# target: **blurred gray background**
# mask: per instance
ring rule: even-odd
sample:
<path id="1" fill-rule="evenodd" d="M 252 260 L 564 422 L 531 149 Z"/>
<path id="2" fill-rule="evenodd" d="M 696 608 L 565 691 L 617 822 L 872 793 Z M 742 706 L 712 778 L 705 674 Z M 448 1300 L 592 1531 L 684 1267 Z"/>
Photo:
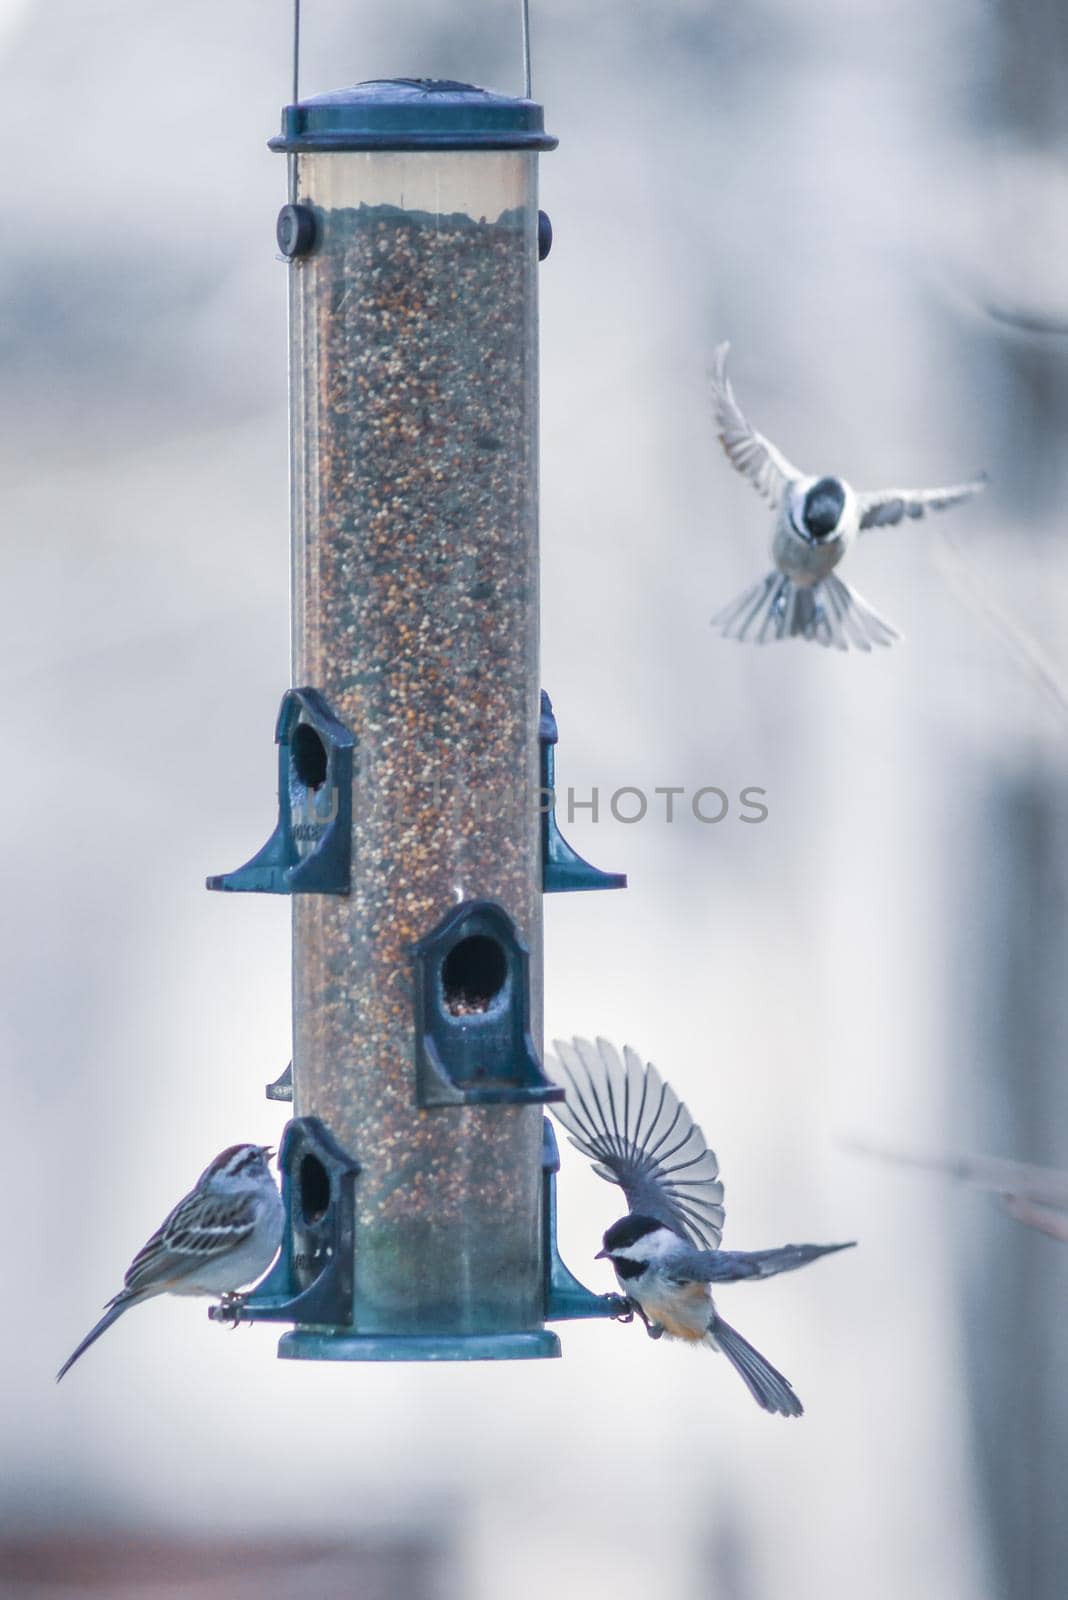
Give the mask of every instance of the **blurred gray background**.
<path id="1" fill-rule="evenodd" d="M 57 1391 L 51 1379 L 142 1241 L 217 1149 L 235 1139 L 276 1140 L 285 1117 L 261 1092 L 289 1058 L 288 906 L 278 899 L 206 895 L 203 878 L 245 860 L 272 824 L 274 712 L 288 680 L 285 275 L 272 242 L 284 164 L 265 150 L 288 89 L 288 0 L 6 0 L 0 10 L 6 201 L 0 287 L 6 770 L 2 855 L 7 1237 L 0 1415 L 0 1595 L 64 1594 L 65 1570 L 108 1592 L 132 1592 L 77 1557 L 78 1541 L 190 1540 L 235 1544 L 394 1548 L 396 1600 L 656 1593 L 682 1600 L 1062 1600 L 1067 1589 L 1068 1249 L 1009 1221 L 983 1196 L 849 1153 L 844 1138 L 1068 1165 L 1068 799 L 1065 791 L 1068 339 L 1018 322 L 1068 318 L 1068 13 L 1046 0 L 721 0 L 533 0 L 536 90 L 561 145 L 541 166 L 557 244 L 542 270 L 543 677 L 561 721 L 560 786 L 766 788 L 766 823 L 576 820 L 568 835 L 597 865 L 630 873 L 626 895 L 555 896 L 547 905 L 547 1033 L 602 1032 L 649 1055 L 688 1099 L 723 1162 L 730 1246 L 858 1236 L 862 1248 L 796 1277 L 723 1293 L 723 1311 L 793 1379 L 809 1414 L 794 1426 L 761 1415 L 723 1363 L 613 1325 L 564 1327 L 561 1363 L 391 1368 L 278 1364 L 269 1329 L 223 1333 L 196 1303 L 154 1302 L 123 1321 Z M 769 516 L 713 439 L 705 371 L 723 337 L 742 406 L 793 460 L 868 487 L 951 482 L 987 467 L 990 493 L 942 522 L 881 531 L 854 553 L 848 576 L 908 637 L 872 659 L 791 644 L 760 651 L 716 639 L 708 617 L 765 570 Z M 518 0 L 306 1 L 305 92 L 386 75 L 455 77 L 520 92 Z M 591 1286 L 612 1286 L 592 1255 L 619 1205 L 570 1150 L 561 1177 L 562 1249 Z M 334 1594 L 299 1562 L 276 1592 Z M 50 1577 L 24 1546 L 75 1552 Z M 337 1594 L 378 1596 L 372 1569 Z M 215 1594 L 188 1573 L 173 1593 Z"/>

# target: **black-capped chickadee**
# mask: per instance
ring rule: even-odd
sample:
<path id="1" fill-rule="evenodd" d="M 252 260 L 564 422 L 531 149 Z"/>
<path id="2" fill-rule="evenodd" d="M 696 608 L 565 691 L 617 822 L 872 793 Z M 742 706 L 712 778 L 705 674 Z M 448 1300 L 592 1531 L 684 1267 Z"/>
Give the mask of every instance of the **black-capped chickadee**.
<path id="1" fill-rule="evenodd" d="M 566 1100 L 551 1107 L 573 1144 L 592 1161 L 599 1176 L 622 1187 L 630 1212 L 606 1230 L 598 1257 L 611 1260 L 622 1292 L 655 1339 L 665 1335 L 724 1352 L 762 1409 L 785 1416 L 800 1416 L 804 1408 L 787 1379 L 717 1314 L 711 1284 L 771 1277 L 853 1244 L 793 1245 L 758 1252 L 727 1252 L 719 1249 L 724 1218 L 723 1191 L 717 1160 L 686 1108 L 656 1071 L 627 1046 L 622 1055 L 609 1041 L 577 1039 L 553 1042 L 557 1057 L 546 1057 L 546 1070 L 566 1091 Z"/>
<path id="2" fill-rule="evenodd" d="M 841 477 L 808 477 L 793 466 L 772 443 L 749 425 L 736 400 L 724 367 L 729 345 L 723 342 L 714 352 L 711 376 L 718 436 L 730 461 L 778 511 L 771 549 L 775 570 L 711 619 L 714 627 L 725 637 L 762 643 L 794 636 L 843 650 L 892 644 L 898 633 L 833 572 L 859 532 L 955 506 L 985 488 L 985 477 L 945 488 L 857 493 Z"/>

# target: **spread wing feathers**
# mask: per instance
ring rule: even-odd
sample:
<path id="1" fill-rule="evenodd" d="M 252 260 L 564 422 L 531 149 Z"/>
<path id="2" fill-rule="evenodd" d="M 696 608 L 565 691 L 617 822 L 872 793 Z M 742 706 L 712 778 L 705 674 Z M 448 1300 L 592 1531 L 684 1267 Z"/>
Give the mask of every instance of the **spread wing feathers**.
<path id="1" fill-rule="evenodd" d="M 858 495 L 859 528 L 863 531 L 875 527 L 897 524 L 907 517 L 914 520 L 922 517 L 929 511 L 940 511 L 956 506 L 985 489 L 987 480 L 984 475 L 966 483 L 927 490 L 893 490 L 870 492 Z"/>
<path id="2" fill-rule="evenodd" d="M 717 432 L 731 464 L 752 482 L 757 489 L 773 506 L 777 505 L 789 481 L 803 476 L 769 440 L 750 426 L 736 400 L 724 367 L 730 344 L 724 342 L 714 350 L 710 377 L 713 395 Z"/>
<path id="3" fill-rule="evenodd" d="M 546 1071 L 566 1090 L 566 1100 L 550 1108 L 567 1131 L 570 1141 L 591 1160 L 599 1176 L 622 1187 L 630 1211 L 657 1219 L 699 1247 L 714 1251 L 720 1242 L 724 1217 L 722 1182 L 718 1182 L 718 1163 L 686 1108 L 651 1064 L 645 1064 L 629 1045 L 621 1054 L 609 1041 L 577 1039 L 553 1042 L 557 1057 L 547 1056 Z"/>
<path id="4" fill-rule="evenodd" d="M 143 1290 L 152 1291 L 194 1272 L 203 1264 L 235 1249 L 253 1233 L 255 1222 L 255 1203 L 252 1196 L 228 1195 L 209 1198 L 194 1189 L 171 1212 L 157 1231 L 136 1254 L 125 1275 L 124 1288 L 117 1300 Z"/>
<path id="5" fill-rule="evenodd" d="M 827 1245 L 793 1244 L 758 1252 L 703 1251 L 691 1253 L 684 1263 L 671 1264 L 670 1277 L 678 1283 L 697 1282 L 707 1283 L 766 1278 L 807 1265 L 823 1256 L 855 1245 L 855 1241 Z"/>
<path id="6" fill-rule="evenodd" d="M 866 603 L 856 591 L 833 573 L 812 587 L 799 586 L 782 573 L 772 572 L 711 619 L 713 627 L 725 638 L 760 644 L 796 637 L 844 651 L 852 647 L 868 653 L 875 646 L 889 646 L 898 636 L 897 631 Z"/>

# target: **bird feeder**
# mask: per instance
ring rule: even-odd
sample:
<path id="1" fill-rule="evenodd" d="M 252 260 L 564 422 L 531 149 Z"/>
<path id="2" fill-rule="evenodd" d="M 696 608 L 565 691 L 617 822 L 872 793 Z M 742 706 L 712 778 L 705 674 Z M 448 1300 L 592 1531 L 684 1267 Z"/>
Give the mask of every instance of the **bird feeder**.
<path id="1" fill-rule="evenodd" d="M 239 1315 L 295 1323 L 279 1344 L 281 1356 L 314 1359 L 520 1358 L 559 1354 L 551 1318 L 615 1314 L 621 1301 L 588 1293 L 564 1268 L 555 1247 L 555 1143 L 542 1108 L 562 1094 L 541 1070 L 543 891 L 623 886 L 573 853 L 557 830 L 551 795 L 556 724 L 539 688 L 537 269 L 552 234 L 537 205 L 537 155 L 554 147 L 538 104 L 447 81 L 373 81 L 288 106 L 273 148 L 290 158 L 290 196 L 276 227 L 290 282 L 293 682 L 278 717 L 278 827 L 245 868 L 207 880 L 213 889 L 292 895 L 294 1059 L 269 1096 L 292 1099 L 294 1116 L 279 1147 L 288 1230 L 279 1262 Z"/>

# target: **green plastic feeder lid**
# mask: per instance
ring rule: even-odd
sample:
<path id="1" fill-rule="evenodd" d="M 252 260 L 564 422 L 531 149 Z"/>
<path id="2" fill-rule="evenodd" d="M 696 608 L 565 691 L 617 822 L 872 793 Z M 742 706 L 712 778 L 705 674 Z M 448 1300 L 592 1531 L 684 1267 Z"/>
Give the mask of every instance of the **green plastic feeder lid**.
<path id="1" fill-rule="evenodd" d="M 559 142 L 544 131 L 543 107 L 529 100 L 513 98 L 467 84 L 429 79 L 374 80 L 307 99 L 284 109 L 281 135 L 269 140 L 271 150 L 288 152 L 383 150 L 551 150 Z"/>

